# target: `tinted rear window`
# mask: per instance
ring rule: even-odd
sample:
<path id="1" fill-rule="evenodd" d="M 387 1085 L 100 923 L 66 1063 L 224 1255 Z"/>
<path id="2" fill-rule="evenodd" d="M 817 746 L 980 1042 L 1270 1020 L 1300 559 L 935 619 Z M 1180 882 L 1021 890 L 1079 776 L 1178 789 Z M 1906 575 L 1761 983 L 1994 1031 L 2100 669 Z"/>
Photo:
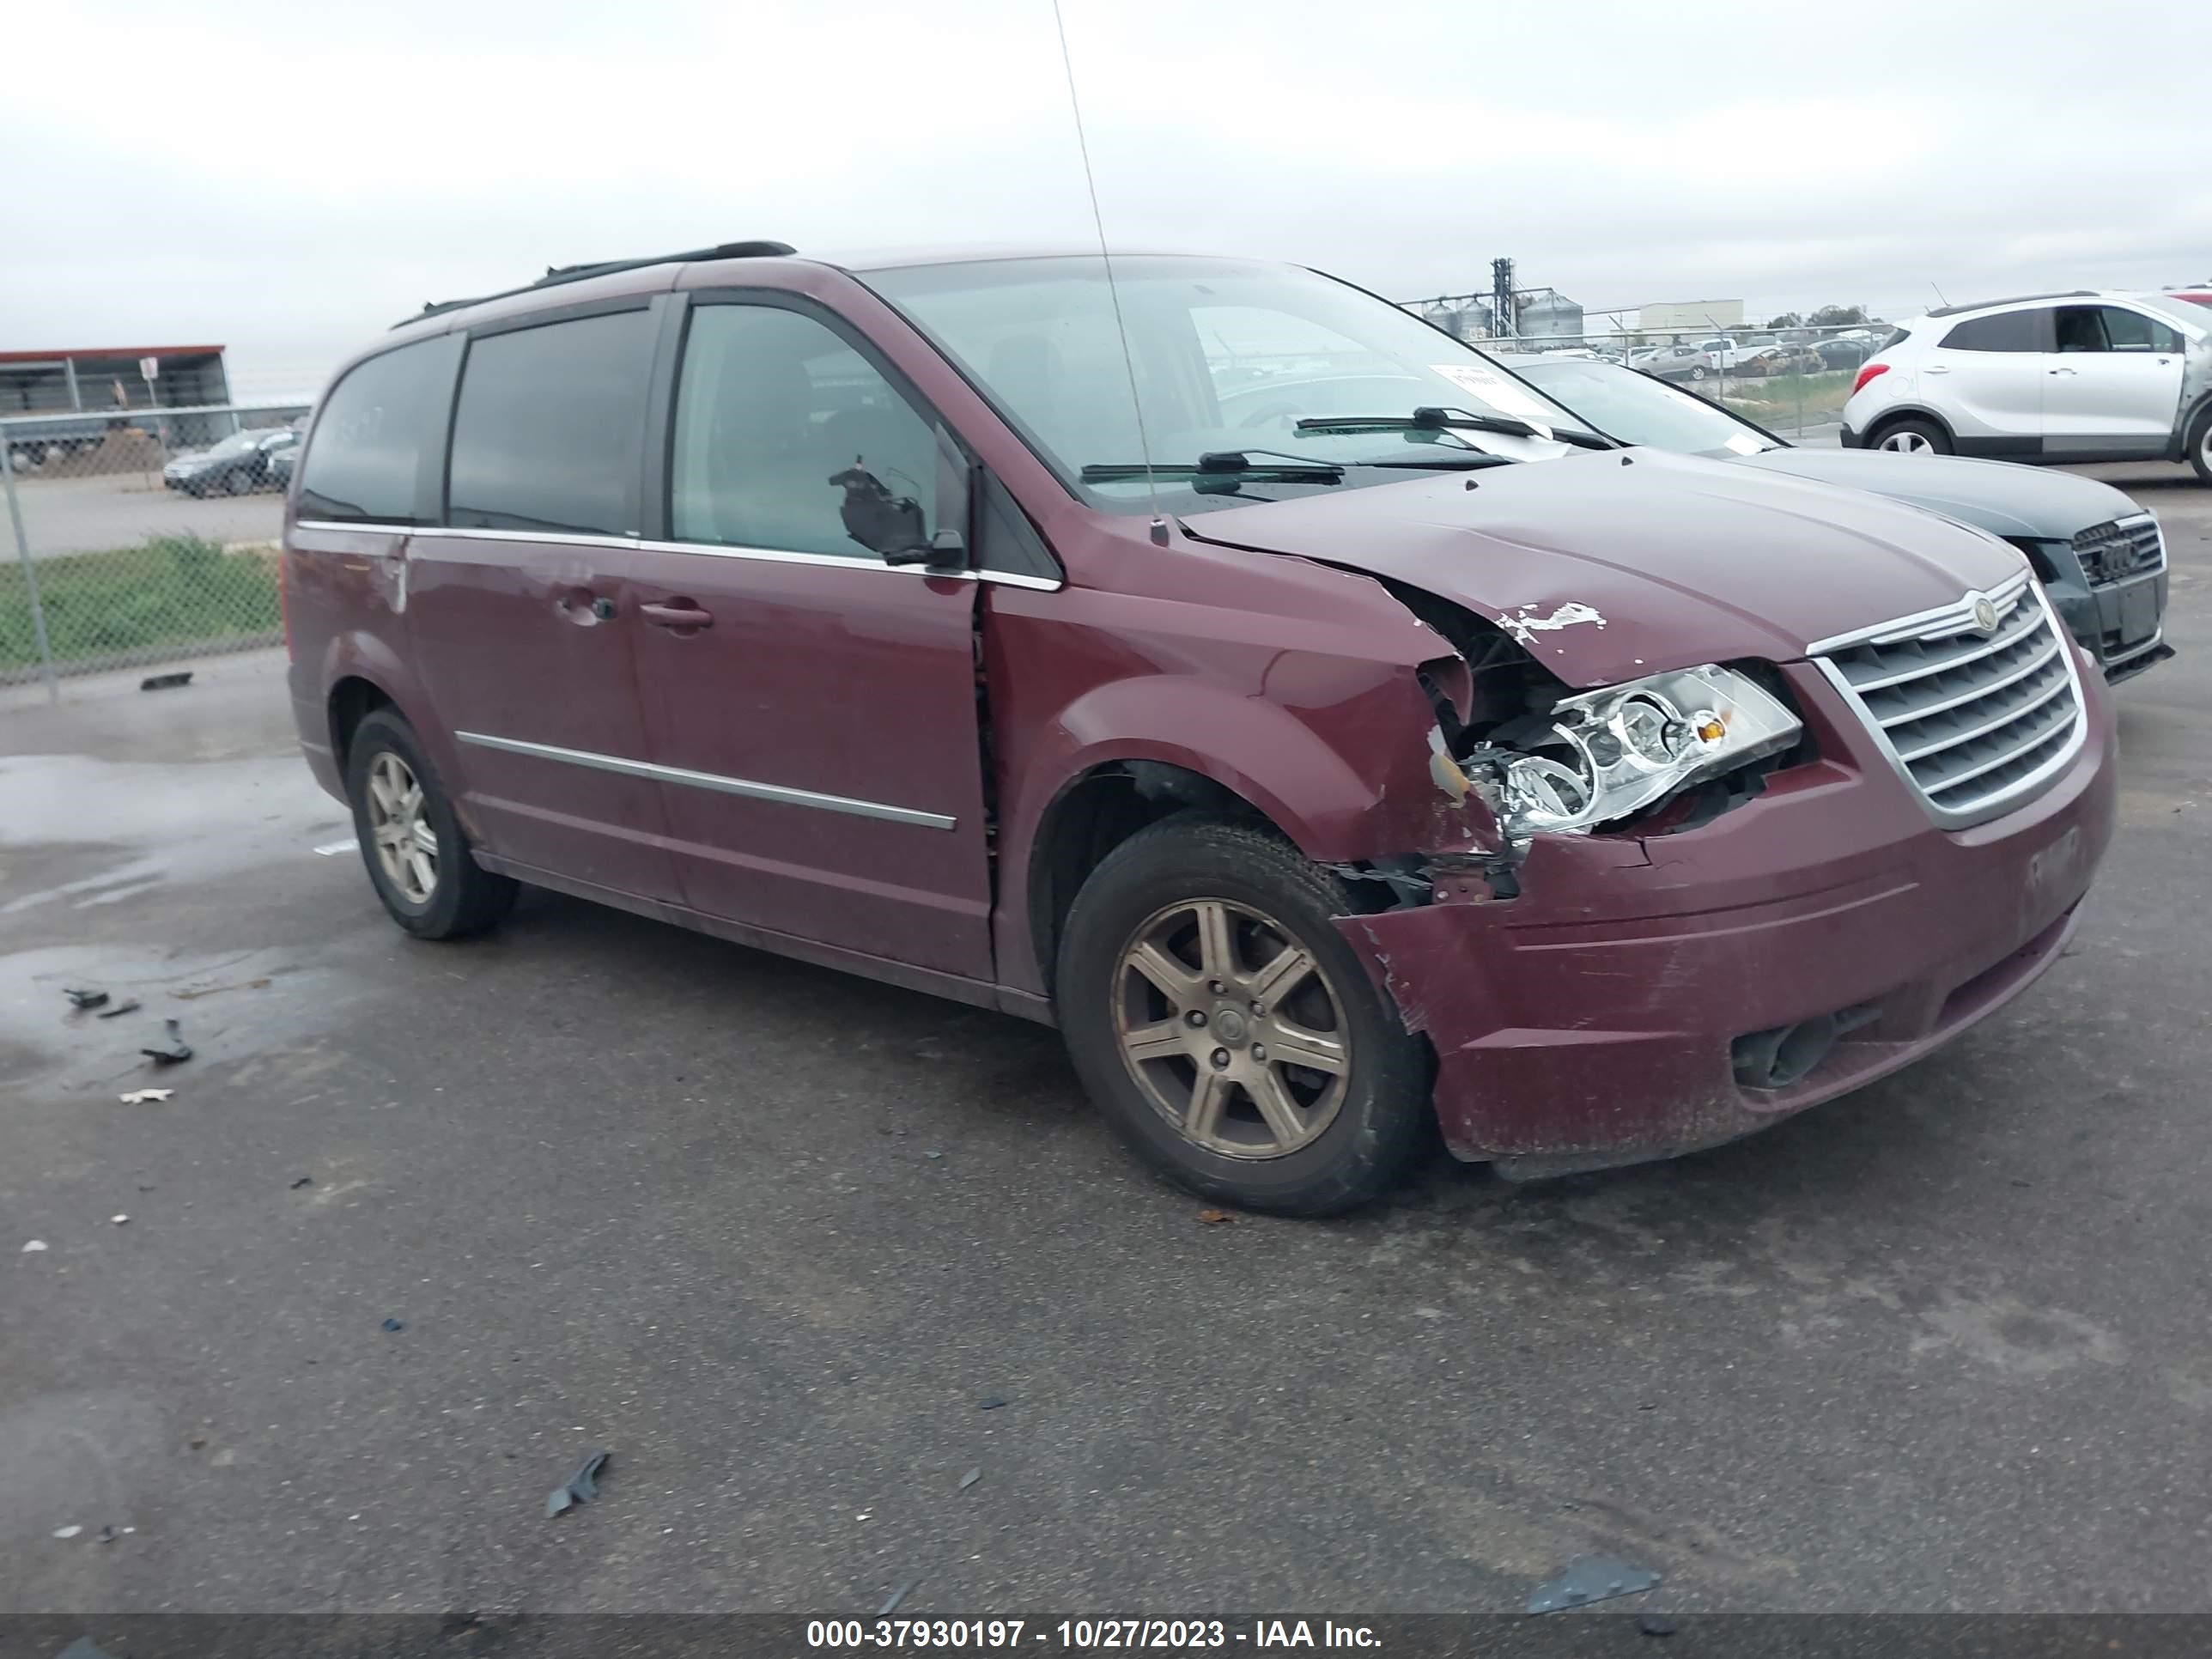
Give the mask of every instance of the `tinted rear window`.
<path id="1" fill-rule="evenodd" d="M 366 360 L 349 371 L 327 397 L 302 468 L 300 509 L 303 518 L 411 523 L 415 521 L 418 472 L 425 434 L 435 429 L 439 404 L 450 387 L 451 342 L 442 338 L 418 342 Z"/>
<path id="2" fill-rule="evenodd" d="M 2039 350 L 2039 312 L 2030 310 L 1996 313 L 1966 320 L 1953 326 L 1940 343 L 1944 349 L 1961 350 L 2029 353 Z"/>
<path id="3" fill-rule="evenodd" d="M 1873 355 L 1879 355 L 1890 349 L 1910 337 L 1910 331 L 1900 327 L 1893 327 L 1875 347 Z"/>
<path id="4" fill-rule="evenodd" d="M 638 528 L 633 490 L 641 441 L 653 338 L 652 316 L 640 309 L 529 327 L 474 339 L 470 343 L 455 413 L 448 476 L 448 521 L 457 526 L 635 534 Z"/>

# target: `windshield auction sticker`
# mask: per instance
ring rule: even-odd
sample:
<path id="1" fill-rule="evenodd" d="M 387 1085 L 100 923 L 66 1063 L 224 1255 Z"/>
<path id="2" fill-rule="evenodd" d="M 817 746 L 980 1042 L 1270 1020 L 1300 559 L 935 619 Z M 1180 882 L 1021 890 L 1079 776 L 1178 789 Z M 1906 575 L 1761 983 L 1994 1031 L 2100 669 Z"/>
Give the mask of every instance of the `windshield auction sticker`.
<path id="1" fill-rule="evenodd" d="M 1524 419 L 1539 427 L 1543 437 L 1551 437 L 1551 411 L 1514 381 L 1479 362 L 1431 365 L 1431 371 L 1485 402 L 1493 410 Z"/>

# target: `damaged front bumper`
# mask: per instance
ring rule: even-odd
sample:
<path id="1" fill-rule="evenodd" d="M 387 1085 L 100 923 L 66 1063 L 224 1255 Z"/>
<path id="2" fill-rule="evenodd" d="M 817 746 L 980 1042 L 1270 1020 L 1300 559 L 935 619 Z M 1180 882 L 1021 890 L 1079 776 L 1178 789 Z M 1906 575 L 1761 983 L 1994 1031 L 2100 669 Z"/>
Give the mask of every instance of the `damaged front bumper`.
<path id="1" fill-rule="evenodd" d="M 2116 791 L 2110 703 L 2099 687 L 2087 692 L 2093 737 L 2042 795 L 2002 817 L 1960 831 L 1938 829 L 1860 734 L 1842 732 L 1822 760 L 1773 775 L 1761 795 L 1696 830 L 1668 836 L 1537 836 L 1517 870 L 1518 896 L 1501 900 L 1477 869 L 1435 868 L 1432 902 L 1338 921 L 1410 1028 L 1428 1034 L 1439 1062 L 1434 1102 L 1453 1152 L 1522 1177 L 1665 1158 L 1736 1138 L 1878 1078 L 1933 1050 L 2020 993 L 2055 962 L 2113 829 Z M 1774 1065 L 1778 1047 L 1804 1065 Z"/>

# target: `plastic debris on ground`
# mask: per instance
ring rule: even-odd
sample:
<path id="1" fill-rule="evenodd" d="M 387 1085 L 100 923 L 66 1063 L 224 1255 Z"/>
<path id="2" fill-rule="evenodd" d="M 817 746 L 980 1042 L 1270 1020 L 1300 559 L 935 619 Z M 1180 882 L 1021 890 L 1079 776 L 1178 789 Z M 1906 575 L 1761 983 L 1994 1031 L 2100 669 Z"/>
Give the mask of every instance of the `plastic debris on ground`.
<path id="1" fill-rule="evenodd" d="M 590 1454 L 566 1483 L 554 1491 L 547 1499 L 546 1514 L 548 1517 L 556 1516 L 570 1508 L 596 1498 L 596 1478 L 604 1471 L 611 1455 L 608 1450 L 601 1449 Z"/>
<path id="2" fill-rule="evenodd" d="M 981 1479 L 982 1472 L 980 1466 L 970 1469 L 961 1477 L 958 1484 L 960 1489 L 964 1490 L 977 1483 Z"/>
<path id="3" fill-rule="evenodd" d="M 1674 1621 L 1662 1616 L 1649 1615 L 1643 1619 L 1639 1626 L 1640 1633 L 1649 1637 L 1660 1638 L 1669 1637 L 1675 1632 L 1676 1627 Z"/>
<path id="4" fill-rule="evenodd" d="M 140 1052 L 159 1066 L 181 1063 L 192 1058 L 193 1051 L 183 1040 L 179 1020 L 171 1018 L 163 1022 L 168 1042 L 161 1047 L 143 1047 Z"/>
<path id="5" fill-rule="evenodd" d="M 26 1242 L 19 1253 L 25 1254 L 45 1252 L 49 1247 L 45 1240 L 34 1238 Z"/>
<path id="6" fill-rule="evenodd" d="M 118 1098 L 125 1104 L 137 1104 L 167 1102 L 175 1091 L 168 1088 L 147 1088 L 122 1093 Z"/>
<path id="7" fill-rule="evenodd" d="M 387 1334 L 401 1332 L 405 1328 L 404 1322 L 395 1317 L 387 1317 L 382 1322 L 381 1329 Z"/>
<path id="8" fill-rule="evenodd" d="M 896 1589 L 878 1610 L 878 1617 L 887 1616 L 896 1611 L 902 1602 L 921 1581 L 921 1576 L 917 1576 L 908 1580 Z"/>
<path id="9" fill-rule="evenodd" d="M 64 994 L 77 1011 L 99 1008 L 109 1001 L 109 994 L 102 990 L 64 988 Z"/>
<path id="10" fill-rule="evenodd" d="M 1201 1224 L 1213 1225 L 1233 1222 L 1234 1216 L 1219 1209 L 1210 1208 L 1200 1211 L 1196 1218 Z"/>
<path id="11" fill-rule="evenodd" d="M 111 1217 L 111 1224 L 119 1225 L 128 1224 L 131 1218 L 127 1213 L 118 1213 Z"/>
<path id="12" fill-rule="evenodd" d="M 291 1190 L 297 1190 L 311 1186 L 313 1182 L 313 1177 L 308 1176 L 301 1176 L 294 1179 L 289 1184 Z"/>
<path id="13" fill-rule="evenodd" d="M 56 1528 L 52 1534 L 54 1538 L 65 1540 L 76 1538 L 82 1533 L 83 1528 L 80 1525 L 72 1524 Z"/>
<path id="14" fill-rule="evenodd" d="M 56 1656 L 56 1659 L 113 1659 L 112 1656 L 88 1638 L 81 1636 L 71 1642 Z"/>
<path id="15" fill-rule="evenodd" d="M 1589 1604 L 1619 1595 L 1638 1594 L 1659 1583 L 1661 1576 L 1615 1556 L 1595 1554 L 1575 1559 L 1562 1572 L 1534 1590 L 1525 1608 L 1528 1614 L 1539 1614 Z"/>
<path id="16" fill-rule="evenodd" d="M 139 689 L 143 691 L 147 691 L 180 688 L 189 685 L 193 677 L 193 671 L 180 671 L 148 677 L 142 680 Z"/>
<path id="17" fill-rule="evenodd" d="M 129 1000 L 106 1009 L 98 1014 L 97 1018 L 104 1020 L 115 1018 L 140 1010 L 142 1005 L 136 999 Z"/>
<path id="18" fill-rule="evenodd" d="M 989 1411 L 1002 1408 L 1007 1405 L 1008 1401 L 1001 1396 L 991 1395 L 983 1398 L 979 1403 L 978 1409 L 984 1411 Z"/>

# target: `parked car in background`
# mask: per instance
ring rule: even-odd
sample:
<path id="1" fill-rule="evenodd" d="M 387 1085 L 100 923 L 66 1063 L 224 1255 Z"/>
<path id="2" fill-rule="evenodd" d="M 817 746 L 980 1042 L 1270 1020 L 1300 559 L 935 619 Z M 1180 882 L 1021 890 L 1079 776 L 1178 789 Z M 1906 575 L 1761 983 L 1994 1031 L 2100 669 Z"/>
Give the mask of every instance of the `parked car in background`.
<path id="1" fill-rule="evenodd" d="M 167 488 L 200 496 L 216 493 L 243 494 L 269 486 L 270 458 L 299 444 L 300 430 L 289 425 L 275 428 L 250 428 L 235 432 L 207 449 L 173 457 L 164 468 L 164 483 Z"/>
<path id="2" fill-rule="evenodd" d="M 1681 343 L 1656 348 L 1634 362 L 1638 369 L 1663 380 L 1702 381 L 1715 371 L 1712 360 L 1698 347 Z"/>
<path id="3" fill-rule="evenodd" d="M 299 452 L 298 443 L 274 447 L 267 455 L 265 462 L 265 477 L 269 487 L 281 493 L 288 489 L 294 472 L 295 459 Z"/>
<path id="4" fill-rule="evenodd" d="M 2110 682 L 2131 677 L 2174 654 L 2162 637 L 2169 580 L 2163 534 L 2156 520 L 2120 491 L 2097 480 L 1990 461 L 1794 447 L 1734 412 L 1679 387 L 1663 385 L 1627 369 L 1506 356 L 1498 360 L 1595 428 L 1620 441 L 1722 459 L 1826 483 L 1870 490 L 1970 525 L 2008 541 L 2026 555 L 2071 633 Z"/>
<path id="5" fill-rule="evenodd" d="M 1835 337 L 1814 342 L 1812 349 L 1819 356 L 1824 368 L 1829 369 L 1854 369 L 1861 366 L 1875 351 L 1875 343 L 1867 338 Z"/>
<path id="6" fill-rule="evenodd" d="M 1778 343 L 1741 349 L 1729 366 L 1731 372 L 1752 378 L 1782 374 L 1788 361 L 1789 349 Z"/>
<path id="7" fill-rule="evenodd" d="M 1707 359 L 1709 368 L 1733 372 L 1752 348 L 1735 337 L 1718 337 L 1698 342 L 1697 348 Z"/>
<path id="8" fill-rule="evenodd" d="M 2191 462 L 2201 481 L 2212 485 L 2212 311 L 2163 295 L 2079 292 L 1941 308 L 1902 323 L 1861 370 L 1843 413 L 1842 444 L 1917 454 L 1959 454 L 2046 463 L 2150 459 Z"/>

